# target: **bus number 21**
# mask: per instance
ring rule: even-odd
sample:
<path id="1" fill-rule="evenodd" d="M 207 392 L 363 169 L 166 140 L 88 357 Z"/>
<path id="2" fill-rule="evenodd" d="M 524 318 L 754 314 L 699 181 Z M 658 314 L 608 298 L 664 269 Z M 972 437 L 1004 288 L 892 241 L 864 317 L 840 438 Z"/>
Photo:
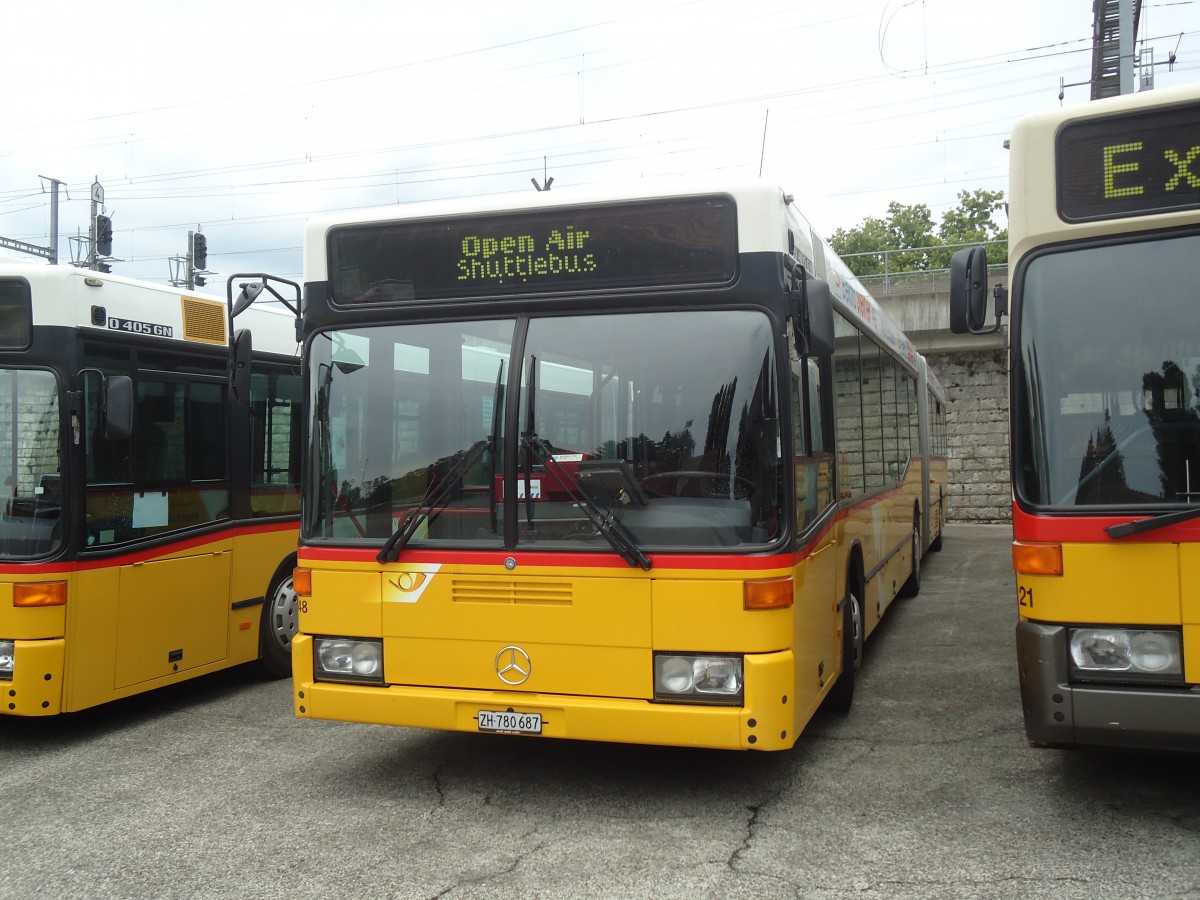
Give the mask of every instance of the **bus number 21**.
<path id="1" fill-rule="evenodd" d="M 1022 586 L 1018 587 L 1018 599 L 1020 607 L 1033 608 L 1034 604 L 1034 600 L 1033 589 Z"/>

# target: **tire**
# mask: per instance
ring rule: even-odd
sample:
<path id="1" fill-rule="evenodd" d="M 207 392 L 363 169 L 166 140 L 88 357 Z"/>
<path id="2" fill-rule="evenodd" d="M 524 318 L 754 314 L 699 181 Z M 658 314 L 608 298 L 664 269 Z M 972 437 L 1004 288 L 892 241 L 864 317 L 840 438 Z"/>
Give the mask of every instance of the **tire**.
<path id="1" fill-rule="evenodd" d="M 838 712 L 848 712 L 852 706 L 856 676 L 862 664 L 864 645 L 865 622 L 862 603 L 856 595 L 857 581 L 850 581 L 843 607 L 843 668 L 825 700 L 824 704 L 827 709 Z"/>
<path id="2" fill-rule="evenodd" d="M 919 512 L 914 517 L 914 522 L 911 541 L 912 561 L 912 569 L 910 575 L 899 590 L 899 596 L 905 598 L 912 598 L 919 594 L 921 586 L 921 547 L 919 523 Z"/>
<path id="3" fill-rule="evenodd" d="M 291 672 L 291 642 L 298 629 L 297 596 L 294 587 L 292 570 L 290 566 L 276 576 L 264 601 L 260 626 L 260 667 L 267 676 L 274 678 L 290 677 Z"/>

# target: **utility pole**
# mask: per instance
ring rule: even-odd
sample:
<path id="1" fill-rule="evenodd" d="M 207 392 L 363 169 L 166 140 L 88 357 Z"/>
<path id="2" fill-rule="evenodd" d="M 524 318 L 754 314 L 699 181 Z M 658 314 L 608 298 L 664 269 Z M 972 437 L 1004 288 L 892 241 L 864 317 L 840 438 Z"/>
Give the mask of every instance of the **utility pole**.
<path id="1" fill-rule="evenodd" d="M 93 270 L 100 270 L 100 256 L 111 254 L 111 220 L 104 214 L 104 190 L 97 177 L 91 186 L 90 237 L 86 267 Z M 107 244 L 102 250 L 101 243 Z"/>
<path id="2" fill-rule="evenodd" d="M 51 208 L 50 249 L 49 261 L 51 265 L 56 265 L 58 261 L 59 217 L 59 188 L 62 182 L 50 177 L 51 191 Z M 42 179 L 46 176 L 38 176 Z"/>
<path id="3" fill-rule="evenodd" d="M 112 271 L 108 263 L 112 258 L 112 246 L 113 234 L 111 217 L 107 215 L 104 205 L 104 189 L 97 179 L 91 186 L 91 203 L 88 236 L 76 235 L 69 238 L 73 245 L 72 258 L 72 265 L 106 273 Z"/>
<path id="4" fill-rule="evenodd" d="M 1119 74 L 1120 95 L 1134 93 L 1134 44 L 1136 27 L 1134 13 L 1134 0 L 1119 0 L 1119 26 L 1118 49 L 1120 59 Z"/>
<path id="5" fill-rule="evenodd" d="M 0 237 L 0 247 L 47 258 L 52 265 L 58 263 L 58 255 L 57 251 L 59 234 L 58 229 L 58 192 L 63 183 L 57 179 L 38 176 L 49 181 L 51 186 L 51 217 L 50 242 L 48 247 L 39 246 L 8 238 Z"/>
<path id="6" fill-rule="evenodd" d="M 198 230 L 201 226 L 197 225 L 197 231 L 188 231 L 187 256 L 176 256 L 169 259 L 171 267 L 171 284 L 176 287 L 184 287 L 189 290 L 206 285 L 206 275 L 216 274 L 207 269 L 207 240 L 205 235 Z"/>

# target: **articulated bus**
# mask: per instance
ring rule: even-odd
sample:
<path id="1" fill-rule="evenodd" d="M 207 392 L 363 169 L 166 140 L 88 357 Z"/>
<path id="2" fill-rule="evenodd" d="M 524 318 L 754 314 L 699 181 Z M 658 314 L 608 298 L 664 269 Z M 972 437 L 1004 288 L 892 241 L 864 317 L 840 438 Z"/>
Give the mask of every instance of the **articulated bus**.
<path id="1" fill-rule="evenodd" d="M 821 703 L 848 709 L 865 641 L 896 596 L 918 592 L 921 555 L 940 546 L 945 512 L 944 397 L 925 361 L 776 186 L 656 186 L 644 181 L 631 190 L 567 190 L 379 210 L 310 224 L 306 233 L 303 317 L 309 432 L 298 569 L 299 631 L 293 643 L 294 705 L 301 717 L 455 730 L 650 744 L 768 750 L 789 748 Z"/>
<path id="2" fill-rule="evenodd" d="M 235 340 L 226 302 L 126 278 L 68 267 L 0 264 L 0 463 L 5 484 L 0 516 L 0 714 L 38 717 L 76 711 L 256 659 L 276 678 L 290 673 L 290 643 L 296 627 L 292 574 L 299 524 L 299 472 L 303 430 L 303 381 L 294 319 L 268 307 L 247 313 Z"/>
<path id="3" fill-rule="evenodd" d="M 1200 85 L 1103 100 L 1018 121 L 1010 138 L 1011 450 L 1018 665 L 1026 734 L 1034 746 L 1106 746 L 1200 750 L 1200 314 Z M 988 331 L 984 253 L 977 249 L 955 258 L 951 314 L 955 331 Z"/>

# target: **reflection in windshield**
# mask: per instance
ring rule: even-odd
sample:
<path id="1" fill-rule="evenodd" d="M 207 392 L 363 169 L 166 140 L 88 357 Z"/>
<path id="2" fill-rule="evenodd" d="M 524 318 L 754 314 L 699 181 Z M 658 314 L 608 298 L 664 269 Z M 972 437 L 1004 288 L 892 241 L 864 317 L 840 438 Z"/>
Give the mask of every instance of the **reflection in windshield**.
<path id="1" fill-rule="evenodd" d="M 3 507 L 0 516 L 0 558 L 21 558 L 48 554 L 58 548 L 62 542 L 61 508 L 58 388 L 54 375 L 48 371 L 0 370 L 0 466 L 4 481 Z"/>
<path id="2" fill-rule="evenodd" d="M 1025 281 L 1021 321 L 1022 388 L 1018 397 L 1017 465 L 1019 493 L 1031 503 L 1058 506 L 1148 506 L 1200 502 L 1200 318 L 1194 313 L 1200 297 L 1200 237 L 1193 236 L 1049 254 L 1031 261 Z"/>
<path id="3" fill-rule="evenodd" d="M 514 545 L 612 550 L 614 537 L 645 549 L 760 545 L 775 537 L 780 515 L 778 406 L 769 322 L 763 314 L 743 311 L 532 318 L 523 346 L 514 346 L 515 320 L 387 326 L 336 332 L 314 342 L 311 356 L 317 466 L 305 523 L 307 537 L 381 541 L 399 531 L 419 509 L 421 519 L 406 530 L 405 543 L 504 547 L 505 502 L 519 526 L 508 538 Z M 521 378 L 521 403 L 507 414 L 504 408 L 508 381 Z M 470 449 L 495 436 L 486 453 L 471 453 L 465 472 L 461 463 Z"/>

